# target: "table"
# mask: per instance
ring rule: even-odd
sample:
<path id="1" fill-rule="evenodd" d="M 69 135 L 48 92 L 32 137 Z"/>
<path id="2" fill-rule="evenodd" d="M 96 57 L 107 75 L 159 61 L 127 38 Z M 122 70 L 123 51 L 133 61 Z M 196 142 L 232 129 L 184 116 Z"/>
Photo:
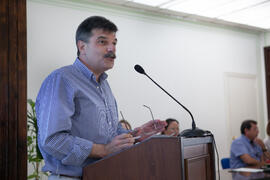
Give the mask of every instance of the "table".
<path id="1" fill-rule="evenodd" d="M 259 173 L 242 172 L 230 172 L 230 170 L 220 170 L 220 179 L 223 180 L 270 180 L 270 173 L 259 172 Z M 217 178 L 218 180 L 218 177 Z"/>

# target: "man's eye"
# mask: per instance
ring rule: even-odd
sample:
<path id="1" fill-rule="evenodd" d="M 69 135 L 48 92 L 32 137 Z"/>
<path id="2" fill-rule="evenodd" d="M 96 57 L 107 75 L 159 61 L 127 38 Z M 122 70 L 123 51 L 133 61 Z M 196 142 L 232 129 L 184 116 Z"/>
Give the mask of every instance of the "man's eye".
<path id="1" fill-rule="evenodd" d="M 106 41 L 104 40 L 98 40 L 98 43 L 101 44 L 106 44 Z"/>

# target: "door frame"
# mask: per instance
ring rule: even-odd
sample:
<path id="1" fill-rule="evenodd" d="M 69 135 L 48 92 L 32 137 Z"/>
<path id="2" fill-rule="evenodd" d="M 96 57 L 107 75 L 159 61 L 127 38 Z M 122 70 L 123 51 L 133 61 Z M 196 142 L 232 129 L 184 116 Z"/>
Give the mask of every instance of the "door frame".
<path id="1" fill-rule="evenodd" d="M 265 73 L 266 89 L 266 98 L 267 102 L 266 100 L 267 106 L 267 119 L 269 122 L 270 114 L 270 46 L 266 47 L 264 47 L 264 53 L 265 61 L 264 59 L 265 65 Z"/>

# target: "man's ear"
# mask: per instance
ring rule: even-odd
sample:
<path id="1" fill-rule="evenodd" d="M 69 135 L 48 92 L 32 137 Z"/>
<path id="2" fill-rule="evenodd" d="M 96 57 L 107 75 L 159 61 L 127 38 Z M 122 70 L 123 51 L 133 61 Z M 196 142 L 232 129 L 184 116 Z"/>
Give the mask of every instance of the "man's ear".
<path id="1" fill-rule="evenodd" d="M 85 55 L 85 53 L 87 45 L 84 41 L 79 40 L 77 43 L 77 46 L 80 53 L 80 55 Z"/>
<path id="2" fill-rule="evenodd" d="M 246 135 L 248 130 L 246 127 L 244 130 L 244 135 Z"/>

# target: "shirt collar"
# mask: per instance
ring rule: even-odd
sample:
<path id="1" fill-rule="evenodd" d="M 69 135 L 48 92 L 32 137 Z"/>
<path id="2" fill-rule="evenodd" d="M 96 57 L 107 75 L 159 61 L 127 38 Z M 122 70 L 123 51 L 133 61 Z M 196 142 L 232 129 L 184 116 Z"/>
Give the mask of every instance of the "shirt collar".
<path id="1" fill-rule="evenodd" d="M 255 142 L 249 139 L 244 135 L 242 133 L 241 137 L 246 141 L 252 144 Z"/>
<path id="2" fill-rule="evenodd" d="M 74 61 L 73 66 L 75 66 L 87 79 L 96 81 L 96 78 L 93 72 L 86 67 L 79 59 L 80 58 L 76 58 L 75 63 Z M 107 79 L 108 75 L 104 72 L 100 75 L 100 82 L 101 82 Z"/>

